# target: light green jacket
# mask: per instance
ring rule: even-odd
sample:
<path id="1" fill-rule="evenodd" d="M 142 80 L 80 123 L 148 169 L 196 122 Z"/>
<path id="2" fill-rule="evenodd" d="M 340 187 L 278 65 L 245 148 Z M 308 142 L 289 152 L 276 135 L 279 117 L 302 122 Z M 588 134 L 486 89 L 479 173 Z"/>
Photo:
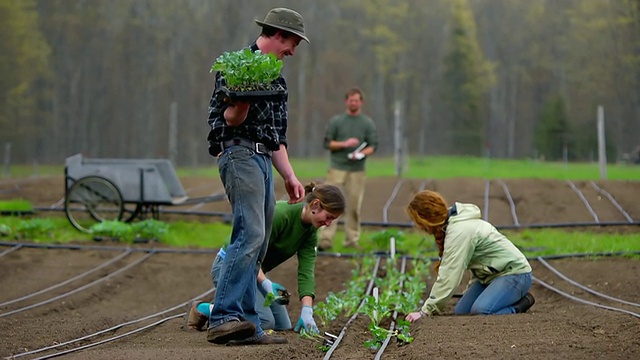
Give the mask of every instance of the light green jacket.
<path id="1" fill-rule="evenodd" d="M 448 221 L 445 235 L 444 248 L 438 275 L 427 300 L 421 310 L 430 315 L 440 313 L 453 294 L 454 291 L 460 284 L 466 269 L 470 270 L 472 275 L 470 284 L 478 280 L 483 284 L 488 284 L 497 277 L 506 275 L 527 273 L 532 271 L 531 267 L 526 258 L 513 244 L 491 224 L 481 219 L 481 211 L 476 205 L 470 204 L 455 203 Z"/>

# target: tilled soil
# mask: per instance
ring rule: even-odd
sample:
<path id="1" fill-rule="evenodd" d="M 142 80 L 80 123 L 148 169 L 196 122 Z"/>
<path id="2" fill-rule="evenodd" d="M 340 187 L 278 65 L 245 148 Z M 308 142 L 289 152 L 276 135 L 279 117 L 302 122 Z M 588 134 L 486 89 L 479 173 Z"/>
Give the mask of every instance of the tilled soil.
<path id="1" fill-rule="evenodd" d="M 209 271 L 216 249 L 206 249 L 200 253 L 158 253 L 145 259 L 147 253 L 139 251 L 124 255 L 126 250 L 75 250 L 30 248 L 24 247 L 0 257 L 0 304 L 34 293 L 65 281 L 70 283 L 12 304 L 0 305 L 0 356 L 8 356 L 65 342 L 176 306 L 211 289 Z M 424 319 L 411 326 L 414 343 L 400 347 L 392 340 L 382 359 L 469 358 L 640 359 L 640 319 L 630 314 L 603 309 L 578 302 L 535 283 L 532 290 L 537 302 L 527 314 L 504 316 L 440 316 Z M 208 344 L 205 333 L 185 331 L 183 318 L 179 317 L 122 338 L 63 356 L 71 359 L 321 359 L 324 355 L 314 344 L 291 331 L 279 333 L 290 341 L 285 345 L 229 347 Z M 450 201 L 476 202 L 496 225 L 513 225 L 514 218 L 502 185 L 494 180 L 489 185 L 489 204 L 485 205 L 485 179 L 461 179 L 431 181 L 405 180 L 399 185 L 396 179 L 369 179 L 363 221 L 407 222 L 403 207 L 413 192 L 424 188 L 440 190 Z M 625 221 L 626 217 L 587 182 L 574 182 L 590 203 L 591 211 L 566 182 L 543 180 L 505 180 L 515 206 L 519 224 L 593 222 L 595 213 L 600 221 Z M 633 303 L 640 303 L 639 260 L 625 258 L 568 258 L 548 261 L 551 265 L 571 279 L 599 292 Z M 0 182 L 0 198 L 13 198 L 20 195 L 40 206 L 51 206 L 64 196 L 64 186 L 60 177 Z M 339 292 L 350 277 L 356 260 L 342 257 L 320 256 L 316 266 L 317 296 L 320 302 L 330 291 Z M 359 316 L 353 322 L 333 355 L 337 359 L 373 359 L 375 354 L 363 346 L 368 322 Z M 571 296 L 638 313 L 638 307 L 599 298 L 565 282 L 537 261 L 532 261 L 535 277 Z M 611 194 L 634 221 L 640 218 L 640 206 L 637 202 L 640 186 L 637 182 L 597 182 L 598 186 Z M 294 293 L 289 309 L 292 322 L 298 321 L 300 309 L 296 291 L 296 259 L 291 259 L 268 275 Z M 191 197 L 204 196 L 220 191 L 218 179 L 181 179 Z M 187 311 L 183 306 L 157 317 L 109 331 L 93 340 L 103 340 Z M 225 202 L 203 204 L 200 210 L 227 211 Z M 74 282 L 69 280 L 108 262 L 113 262 Z M 341 318 L 327 329 L 336 334 L 346 319 Z M 52 352 L 48 351 L 23 357 L 29 360 Z M 8 316 L 2 314 L 32 306 Z M 140 245 L 134 249 L 148 248 L 153 245 Z M 10 248 L 3 245 L 0 254 Z M 85 339 L 74 346 L 89 343 Z"/>

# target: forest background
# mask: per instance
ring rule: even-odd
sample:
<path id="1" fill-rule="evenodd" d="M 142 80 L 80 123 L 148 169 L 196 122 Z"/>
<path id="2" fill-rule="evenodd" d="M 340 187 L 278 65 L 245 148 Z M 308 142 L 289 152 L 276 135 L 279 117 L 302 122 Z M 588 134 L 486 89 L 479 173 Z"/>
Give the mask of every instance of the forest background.
<path id="1" fill-rule="evenodd" d="M 253 19 L 262 19 L 270 8 L 283 5 L 301 12 L 311 44 L 301 43 L 294 57 L 285 59 L 284 73 L 289 86 L 289 153 L 295 158 L 323 157 L 322 136 L 331 116 L 344 110 L 344 92 L 353 85 L 365 91 L 365 111 L 376 121 L 380 138 L 379 155 L 388 156 L 394 153 L 394 132 L 398 128 L 403 149 L 414 156 L 459 155 L 589 161 L 597 159 L 596 107 L 604 107 L 609 161 L 622 160 L 640 144 L 640 0 L 283 0 L 276 2 L 249 0 L 0 0 L 0 152 L 14 163 L 60 164 L 68 156 L 79 152 L 89 157 L 171 158 L 178 166 L 198 166 L 212 163 L 207 151 L 207 109 L 214 81 L 209 69 L 219 54 L 249 45 L 260 33 Z"/>

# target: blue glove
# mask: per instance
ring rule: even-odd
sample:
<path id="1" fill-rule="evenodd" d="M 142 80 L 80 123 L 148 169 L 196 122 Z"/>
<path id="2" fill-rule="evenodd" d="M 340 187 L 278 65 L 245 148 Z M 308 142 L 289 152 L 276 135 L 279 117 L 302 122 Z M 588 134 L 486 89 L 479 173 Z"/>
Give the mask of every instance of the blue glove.
<path id="1" fill-rule="evenodd" d="M 290 295 L 284 286 L 277 283 L 271 281 L 265 278 L 260 284 L 259 289 L 265 298 L 266 298 L 269 293 L 273 293 L 275 297 L 275 303 L 281 305 L 288 305 L 289 303 Z"/>
<path id="2" fill-rule="evenodd" d="M 270 292 L 277 296 L 281 295 L 277 292 L 280 291 L 286 292 L 286 288 L 283 286 L 277 283 L 273 282 L 266 278 L 260 283 L 261 291 L 265 296 Z"/>
<path id="3" fill-rule="evenodd" d="M 300 317 L 294 329 L 295 332 L 299 332 L 304 329 L 306 332 L 319 334 L 319 330 L 314 320 L 313 315 L 313 310 L 311 306 L 303 306 Z"/>

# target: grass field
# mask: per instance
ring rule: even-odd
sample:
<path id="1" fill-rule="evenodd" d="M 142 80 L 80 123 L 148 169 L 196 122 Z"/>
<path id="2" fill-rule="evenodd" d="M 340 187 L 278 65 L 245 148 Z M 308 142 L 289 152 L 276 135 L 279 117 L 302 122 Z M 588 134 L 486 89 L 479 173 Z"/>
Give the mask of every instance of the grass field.
<path id="1" fill-rule="evenodd" d="M 597 163 L 577 163 L 545 162 L 526 159 L 515 160 L 491 159 L 468 157 L 437 156 L 435 157 L 411 157 L 407 162 L 401 176 L 407 178 L 425 178 L 442 179 L 460 177 L 489 178 L 532 178 L 584 180 L 595 180 L 600 178 L 600 170 Z M 321 178 L 325 176 L 328 165 L 328 158 L 297 159 L 292 157 L 291 162 L 298 177 L 304 179 Z M 10 176 L 14 178 L 49 175 L 62 175 L 65 167 L 52 165 L 42 166 L 23 165 L 11 167 Z M 367 177 L 395 176 L 395 164 L 393 158 L 383 158 L 374 156 L 367 160 Z M 627 164 L 607 164 L 607 179 L 614 180 L 640 180 L 640 166 Z M 217 176 L 218 172 L 215 166 L 194 168 L 178 167 L 177 171 L 179 176 Z"/>
<path id="2" fill-rule="evenodd" d="M 600 178 L 600 170 L 597 163 L 571 163 L 545 162 L 529 160 L 508 160 L 465 157 L 459 157 L 437 156 L 439 157 L 410 158 L 400 176 L 407 178 L 425 178 L 442 179 L 460 177 L 489 178 L 532 178 L 584 180 L 595 180 Z M 307 179 L 324 177 L 328 166 L 328 160 L 324 158 L 320 159 L 291 159 L 291 163 L 298 177 Z M 375 156 L 367 160 L 367 177 L 395 176 L 395 164 L 393 158 L 379 158 Z M 624 164 L 608 164 L 607 169 L 607 179 L 616 180 L 640 180 L 640 166 Z M 213 166 L 209 168 L 202 168 L 194 169 L 180 168 L 178 171 L 180 176 L 217 176 L 217 168 Z"/>

